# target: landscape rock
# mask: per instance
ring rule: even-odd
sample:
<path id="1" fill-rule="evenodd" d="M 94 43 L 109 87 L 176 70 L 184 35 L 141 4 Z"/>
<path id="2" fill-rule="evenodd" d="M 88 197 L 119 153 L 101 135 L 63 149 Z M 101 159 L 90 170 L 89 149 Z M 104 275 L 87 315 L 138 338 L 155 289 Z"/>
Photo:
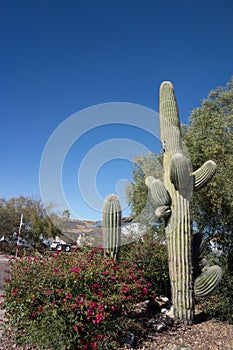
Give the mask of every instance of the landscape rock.
<path id="1" fill-rule="evenodd" d="M 124 343 L 128 345 L 133 346 L 135 342 L 135 335 L 133 333 L 129 332 L 127 332 L 124 339 Z"/>
<path id="2" fill-rule="evenodd" d="M 152 299 L 148 301 L 147 304 L 147 309 L 150 311 L 154 311 L 152 312 L 159 313 L 160 311 L 160 306 L 158 302 L 156 300 Z"/>

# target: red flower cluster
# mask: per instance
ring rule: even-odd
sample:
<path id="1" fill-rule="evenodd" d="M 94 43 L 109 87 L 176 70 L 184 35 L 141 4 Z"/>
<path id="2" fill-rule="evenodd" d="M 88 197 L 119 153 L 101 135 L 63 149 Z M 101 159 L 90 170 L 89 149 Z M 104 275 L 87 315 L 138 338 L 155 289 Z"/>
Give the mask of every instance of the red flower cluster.
<path id="1" fill-rule="evenodd" d="M 148 297 L 150 287 L 143 278 L 141 271 L 137 271 L 137 266 L 125 262 L 121 265 L 112 259 L 104 257 L 102 249 L 97 249 L 86 251 L 79 250 L 73 254 L 59 254 L 45 259 L 24 259 L 15 261 L 11 268 L 11 278 L 6 287 L 5 306 L 8 310 L 9 315 L 17 330 L 23 329 L 27 332 L 33 332 L 33 339 L 35 339 L 39 328 L 49 322 L 44 337 L 38 337 L 38 344 L 46 347 L 45 343 L 41 344 L 42 338 L 48 341 L 54 337 L 49 331 L 51 323 L 66 337 L 65 342 L 70 349 L 101 349 L 104 342 L 108 342 L 110 348 L 117 348 L 128 324 L 126 317 L 126 311 L 130 309 L 133 304 Z M 26 266 L 28 270 L 27 274 L 21 272 Z"/>

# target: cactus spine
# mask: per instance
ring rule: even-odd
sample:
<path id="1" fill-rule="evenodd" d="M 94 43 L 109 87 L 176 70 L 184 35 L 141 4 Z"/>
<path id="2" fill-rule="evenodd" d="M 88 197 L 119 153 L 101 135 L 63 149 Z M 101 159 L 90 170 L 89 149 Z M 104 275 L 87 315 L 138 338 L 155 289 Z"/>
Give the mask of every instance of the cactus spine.
<path id="1" fill-rule="evenodd" d="M 120 251 L 121 241 L 121 208 L 119 200 L 116 195 L 109 195 L 105 200 L 103 208 L 102 226 L 103 230 L 103 239 L 104 251 L 105 255 L 109 256 L 116 260 L 118 259 Z"/>
<path id="2" fill-rule="evenodd" d="M 199 169 L 195 172 L 192 172 L 192 165 L 190 160 L 187 156 L 184 149 L 181 136 L 180 123 L 176 99 L 173 87 L 170 82 L 162 82 L 160 89 L 160 128 L 161 140 L 164 152 L 163 164 L 164 172 L 164 181 L 157 180 L 150 176 L 146 178 L 146 183 L 150 190 L 153 199 L 157 208 L 155 212 L 157 216 L 165 218 L 165 229 L 168 251 L 169 269 L 175 318 L 185 324 L 192 324 L 194 313 L 194 281 L 193 270 L 192 247 L 193 234 L 192 229 L 191 202 L 192 191 L 200 189 L 211 180 L 215 172 L 216 166 L 213 161 L 208 161 Z M 212 269 L 209 274 L 207 272 L 196 282 L 195 287 L 197 294 L 204 294 L 213 287 L 218 279 L 219 273 Z M 202 287 L 204 281 L 206 287 Z M 196 247 L 197 251 L 202 248 Z"/>

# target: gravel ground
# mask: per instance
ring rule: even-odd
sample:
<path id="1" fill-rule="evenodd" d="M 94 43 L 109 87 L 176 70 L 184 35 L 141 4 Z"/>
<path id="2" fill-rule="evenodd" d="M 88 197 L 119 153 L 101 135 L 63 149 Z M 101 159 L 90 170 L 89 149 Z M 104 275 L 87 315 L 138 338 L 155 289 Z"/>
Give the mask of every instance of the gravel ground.
<path id="1" fill-rule="evenodd" d="M 147 339 L 139 340 L 138 344 L 133 349 L 139 350 L 211 350 L 233 350 L 233 326 L 221 322 L 205 321 L 186 328 L 181 327 L 177 327 L 169 331 L 163 332 L 165 333 L 148 334 Z M 14 349 L 19 350 L 36 350 L 36 348 L 28 346 L 24 347 L 17 346 L 14 341 L 13 336 L 9 334 L 7 335 L 3 335 L 0 341 L 0 350 L 10 350 Z M 117 350 L 132 349 L 132 348 L 126 347 Z"/>
<path id="2" fill-rule="evenodd" d="M 221 322 L 215 322 L 212 320 L 204 320 L 200 311 L 196 317 L 196 321 L 192 327 L 175 326 L 169 330 L 162 333 L 155 333 L 149 332 L 143 339 L 139 339 L 137 344 L 133 349 L 144 350 L 222 350 L 233 350 L 233 325 Z M 36 348 L 28 346 L 24 347 L 17 346 L 14 341 L 14 337 L 13 332 L 4 333 L 2 329 L 0 329 L 0 350 L 10 350 L 14 349 L 19 350 L 27 350 L 32 349 L 36 350 Z M 0 255 L 0 295 L 3 294 L 3 281 L 7 267 L 7 259 Z M 1 310 L 0 319 L 4 316 Z M 129 347 L 125 347 L 121 349 L 130 349 Z"/>

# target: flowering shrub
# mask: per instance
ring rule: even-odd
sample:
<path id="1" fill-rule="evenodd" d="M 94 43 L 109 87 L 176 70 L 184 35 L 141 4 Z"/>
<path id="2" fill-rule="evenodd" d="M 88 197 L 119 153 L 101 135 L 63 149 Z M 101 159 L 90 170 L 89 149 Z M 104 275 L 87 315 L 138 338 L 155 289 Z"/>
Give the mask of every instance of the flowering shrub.
<path id="1" fill-rule="evenodd" d="M 150 236 L 150 234 L 145 234 L 143 238 L 135 242 L 126 245 L 121 248 L 121 253 L 120 258 L 133 263 L 137 264 L 138 268 L 143 271 L 143 276 L 147 281 L 151 283 L 151 290 L 155 290 L 156 294 L 161 294 L 166 296 L 169 298 L 171 297 L 169 273 L 168 266 L 168 262 L 167 249 L 166 245 L 159 243 Z"/>
<path id="2" fill-rule="evenodd" d="M 11 268 L 11 273 L 5 284 L 5 299 L 4 306 L 9 317 L 9 323 L 14 326 L 19 342 L 33 344 L 47 348 L 60 350 L 65 349 L 116 349 L 123 339 L 125 332 L 131 328 L 130 320 L 127 316 L 127 311 L 137 302 L 148 298 L 150 291 L 150 286 L 144 279 L 141 272 L 135 265 L 125 262 L 121 266 L 115 261 L 104 257 L 101 249 L 84 250 L 68 254 L 56 254 L 52 257 L 42 259 L 29 257 L 13 261 Z"/>

